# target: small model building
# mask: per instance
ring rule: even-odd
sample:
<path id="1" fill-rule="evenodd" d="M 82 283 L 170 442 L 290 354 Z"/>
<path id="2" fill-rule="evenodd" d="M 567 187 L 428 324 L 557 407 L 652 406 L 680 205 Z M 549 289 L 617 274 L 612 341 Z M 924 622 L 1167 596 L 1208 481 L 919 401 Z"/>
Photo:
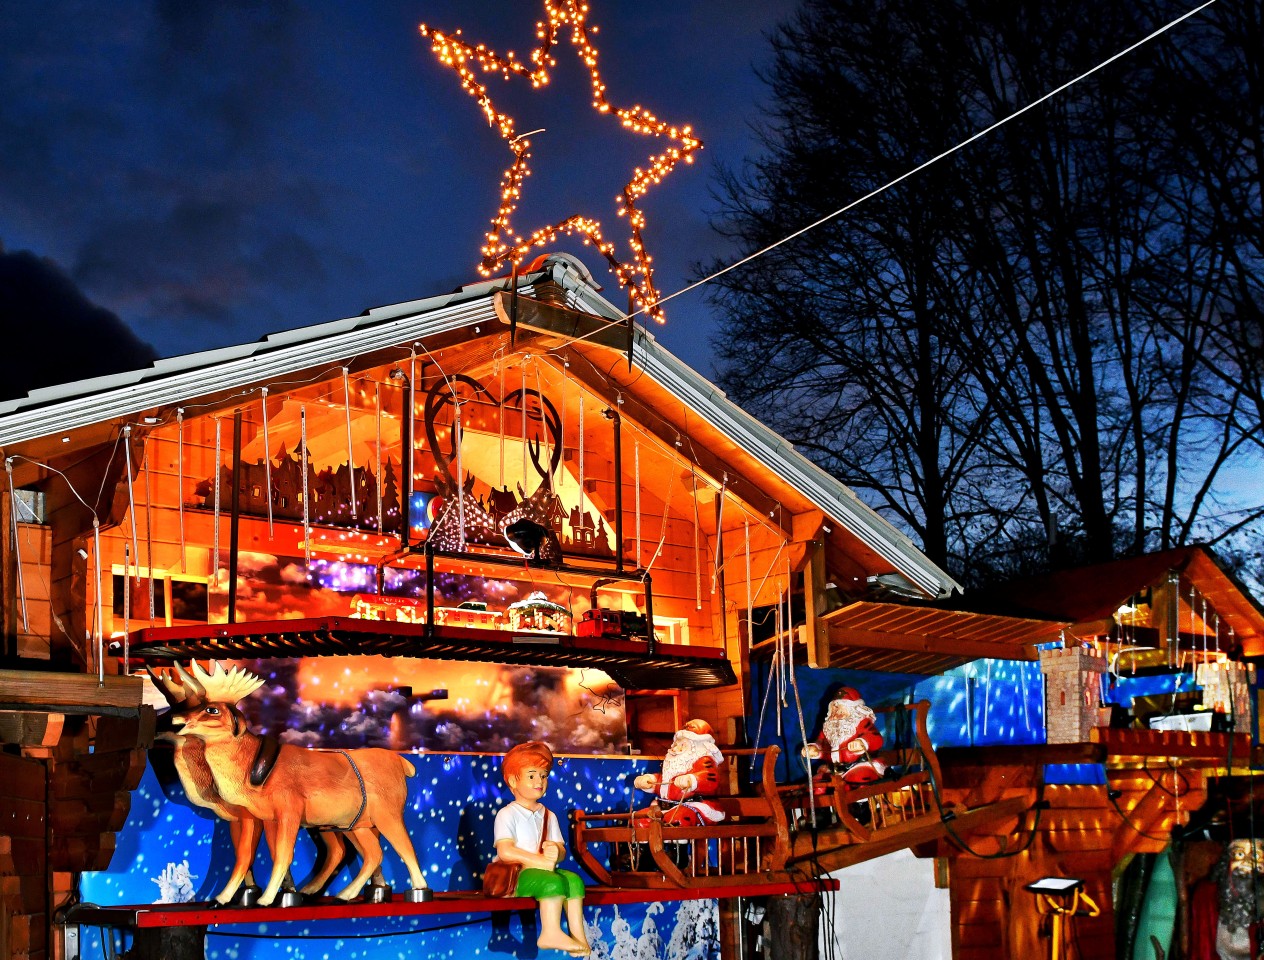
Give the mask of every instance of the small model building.
<path id="1" fill-rule="evenodd" d="M 1092 729 L 1098 725 L 1102 678 L 1107 668 L 1106 660 L 1089 649 L 1081 646 L 1040 651 L 1040 661 L 1045 683 L 1045 708 L 1046 738 L 1048 743 L 1076 743 L 1088 741 Z"/>
<path id="2" fill-rule="evenodd" d="M 1235 719 L 1235 730 L 1251 730 L 1252 710 L 1252 700 L 1249 687 L 1255 680 L 1255 666 L 1231 661 L 1221 661 L 1199 665 L 1196 680 L 1202 688 L 1202 706 L 1208 710 L 1232 715 Z"/>
<path id="3" fill-rule="evenodd" d="M 507 612 L 510 629 L 515 630 L 570 634 L 572 618 L 566 607 L 548 600 L 542 592 L 537 591 L 532 593 L 527 597 L 510 605 Z"/>

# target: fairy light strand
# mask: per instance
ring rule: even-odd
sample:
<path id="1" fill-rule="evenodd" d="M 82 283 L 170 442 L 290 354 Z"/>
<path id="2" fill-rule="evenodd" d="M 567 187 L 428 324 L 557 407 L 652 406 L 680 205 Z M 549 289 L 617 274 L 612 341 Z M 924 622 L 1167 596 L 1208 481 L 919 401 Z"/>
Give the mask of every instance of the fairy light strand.
<path id="1" fill-rule="evenodd" d="M 644 248 L 643 235 L 646 220 L 637 203 L 682 162 L 689 164 L 702 144 L 688 125 L 680 126 L 660 119 L 643 106 L 619 107 L 607 101 L 605 84 L 598 69 L 598 51 L 591 39 L 598 29 L 588 23 L 589 6 L 581 0 L 544 0 L 545 21 L 536 22 L 537 45 L 525 63 L 510 52 L 502 56 L 482 45 L 472 46 L 461 38 L 461 30 L 447 33 L 422 24 L 419 29 L 442 65 L 455 72 L 463 89 L 477 101 L 487 120 L 508 147 L 513 160 L 500 178 L 500 205 L 485 236 L 480 270 L 485 277 L 507 262 L 519 266 L 531 249 L 551 244 L 560 234 L 579 235 L 584 243 L 593 245 L 609 264 L 620 285 L 628 290 L 635 308 L 660 322 L 664 319 L 653 280 L 652 259 Z M 670 147 L 648 158 L 648 167 L 637 167 L 616 200 L 616 213 L 627 221 L 632 262 L 626 262 L 617 257 L 615 245 L 603 237 L 601 221 L 577 214 L 523 237 L 515 232 L 512 222 L 529 170 L 531 133 L 517 135 L 514 119 L 498 110 L 477 74 L 499 73 L 506 81 L 513 77 L 524 78 L 537 90 L 547 85 L 557 62 L 551 54 L 562 30 L 569 27 L 572 48 L 589 74 L 593 108 L 601 115 L 613 115 L 630 134 L 670 140 Z"/>

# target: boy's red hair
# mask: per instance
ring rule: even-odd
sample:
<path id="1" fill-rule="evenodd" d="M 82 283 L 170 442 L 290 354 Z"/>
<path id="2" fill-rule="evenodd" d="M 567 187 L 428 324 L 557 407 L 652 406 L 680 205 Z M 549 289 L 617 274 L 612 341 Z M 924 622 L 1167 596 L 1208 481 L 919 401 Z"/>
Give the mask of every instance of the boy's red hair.
<path id="1" fill-rule="evenodd" d="M 547 770 L 551 770 L 554 760 L 552 752 L 544 742 L 531 741 L 514 746 L 506 753 L 502 762 L 502 773 L 507 785 L 511 777 L 520 777 L 523 771 L 531 767 Z"/>

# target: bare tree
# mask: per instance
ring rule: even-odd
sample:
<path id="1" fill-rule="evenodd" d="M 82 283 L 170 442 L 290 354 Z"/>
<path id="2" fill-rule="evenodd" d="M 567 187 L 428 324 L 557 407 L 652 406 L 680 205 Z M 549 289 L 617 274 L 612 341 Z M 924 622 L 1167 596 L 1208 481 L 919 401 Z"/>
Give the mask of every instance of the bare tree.
<path id="1" fill-rule="evenodd" d="M 1093 560 L 1226 532 L 1207 527 L 1229 471 L 1249 448 L 1245 388 L 1212 359 L 1234 352 L 1240 366 L 1253 336 L 1237 295 L 1232 315 L 1222 308 L 1235 284 L 1259 287 L 1259 247 L 1238 241 L 1225 250 L 1204 222 L 1222 184 L 1202 184 L 1186 153 L 1197 96 L 1157 98 L 1151 91 L 1223 82 L 1224 60 L 1211 48 L 1234 43 L 1229 31 L 1203 25 L 1183 36 L 1177 31 L 840 218 L 722 278 L 714 297 L 725 330 L 717 342 L 724 387 L 919 537 L 926 552 L 970 580 L 1008 567 L 1041 542 L 1045 561 Z M 1181 11 L 1122 3 L 925 0 L 811 0 L 772 37 L 771 99 L 760 158 L 720 179 L 718 229 L 753 251 L 842 206 L 1077 75 Z M 1215 150 L 1259 149 L 1258 103 L 1226 119 Z M 1238 189 L 1238 212 L 1259 219 L 1259 194 Z M 1236 67 L 1256 70 L 1244 45 Z"/>

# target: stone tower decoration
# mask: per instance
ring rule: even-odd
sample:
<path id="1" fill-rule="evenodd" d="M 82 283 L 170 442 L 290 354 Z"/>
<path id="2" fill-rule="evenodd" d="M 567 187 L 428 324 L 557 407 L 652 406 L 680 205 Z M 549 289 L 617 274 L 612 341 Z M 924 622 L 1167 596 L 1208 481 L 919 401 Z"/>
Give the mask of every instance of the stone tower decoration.
<path id="1" fill-rule="evenodd" d="M 1197 667 L 1197 682 L 1202 688 L 1202 704 L 1205 709 L 1231 715 L 1234 719 L 1234 729 L 1239 732 L 1249 732 L 1252 728 L 1252 700 L 1250 689 L 1255 680 L 1255 666 L 1231 661 L 1222 661 L 1202 664 Z"/>
<path id="2" fill-rule="evenodd" d="M 1040 650 L 1041 668 L 1045 683 L 1045 715 L 1047 743 L 1074 743 L 1087 742 L 1090 738 L 1090 732 L 1098 723 L 1102 683 L 1102 676 L 1107 670 L 1106 660 L 1089 649 L 1081 647 Z"/>

